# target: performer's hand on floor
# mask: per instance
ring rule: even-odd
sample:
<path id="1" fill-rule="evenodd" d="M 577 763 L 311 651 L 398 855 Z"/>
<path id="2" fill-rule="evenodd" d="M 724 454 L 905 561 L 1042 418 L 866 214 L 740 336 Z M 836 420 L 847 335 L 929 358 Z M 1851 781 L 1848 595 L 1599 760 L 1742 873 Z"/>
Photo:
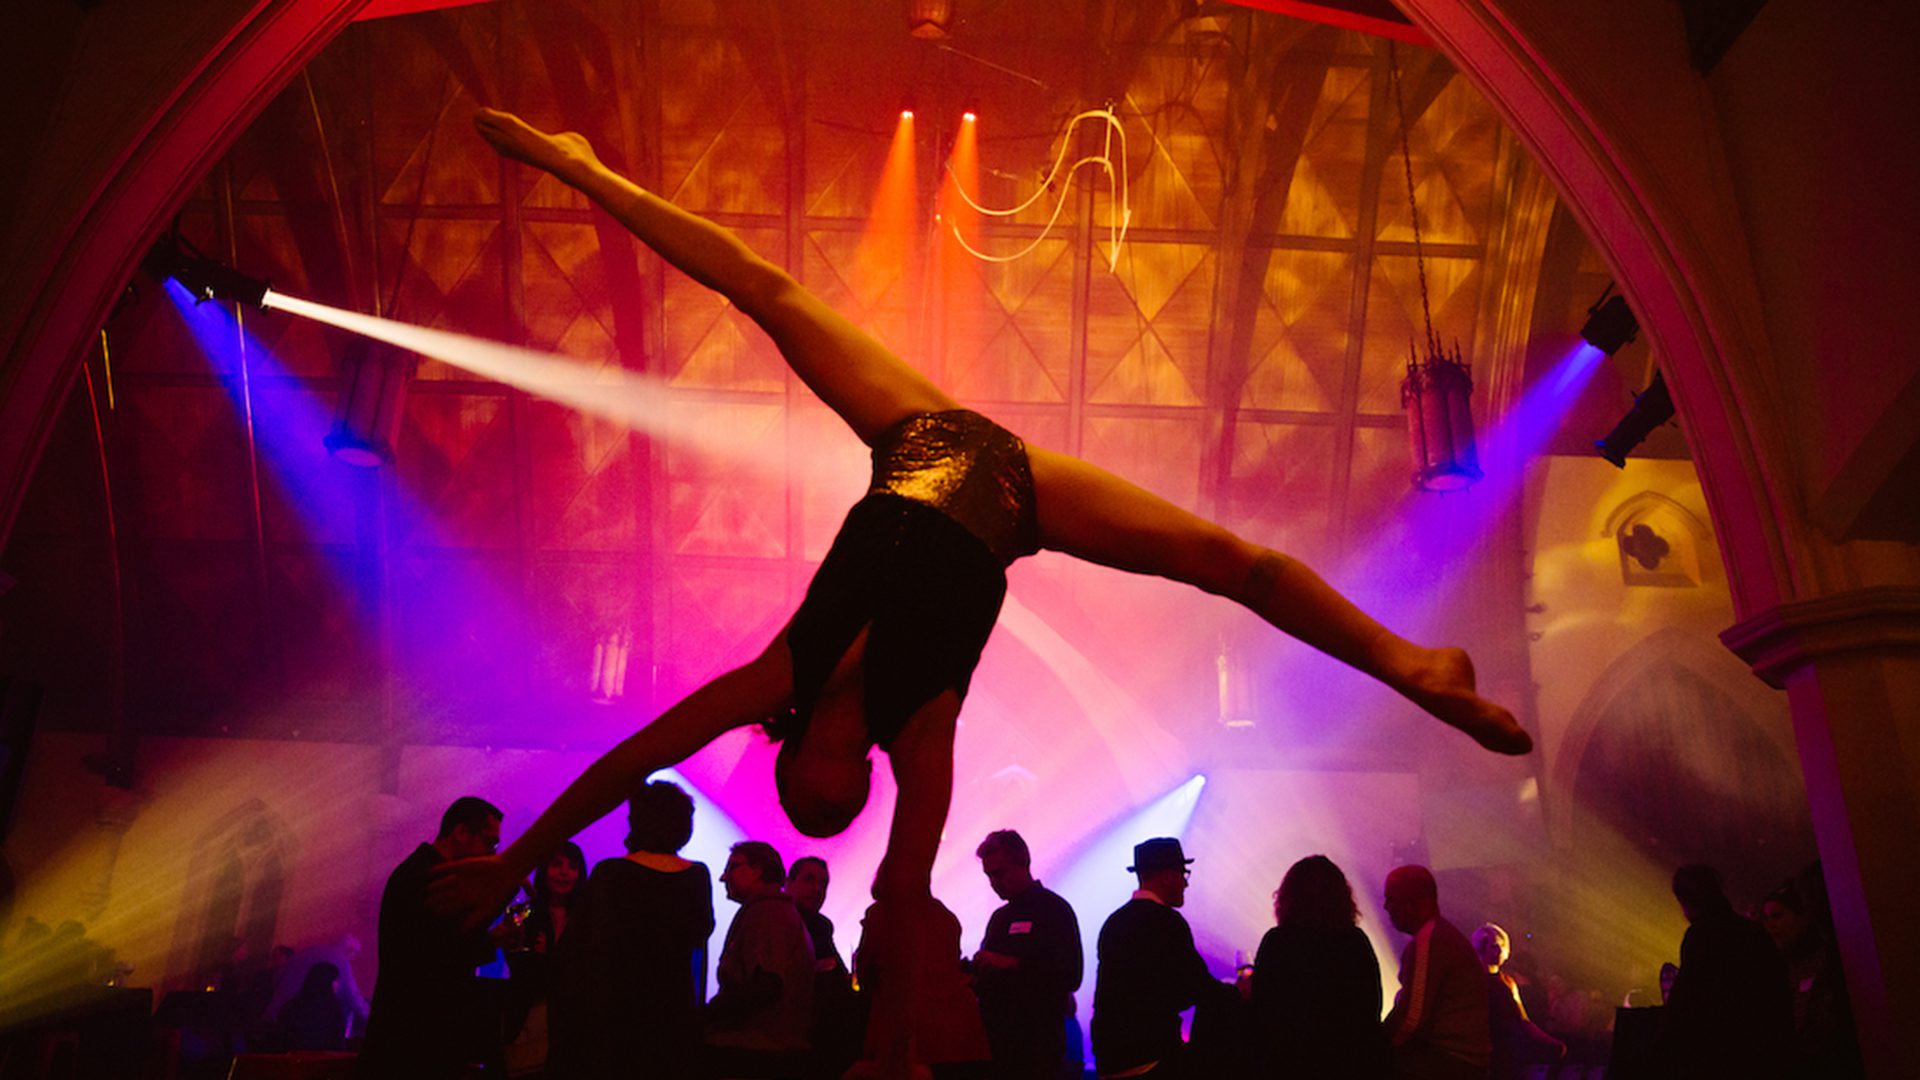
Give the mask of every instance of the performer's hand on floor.
<path id="1" fill-rule="evenodd" d="M 427 893 L 427 903 L 430 910 L 443 914 L 462 914 L 464 928 L 470 931 L 482 928 L 493 922 L 523 883 L 500 855 L 491 855 L 448 862 L 433 867 Z"/>

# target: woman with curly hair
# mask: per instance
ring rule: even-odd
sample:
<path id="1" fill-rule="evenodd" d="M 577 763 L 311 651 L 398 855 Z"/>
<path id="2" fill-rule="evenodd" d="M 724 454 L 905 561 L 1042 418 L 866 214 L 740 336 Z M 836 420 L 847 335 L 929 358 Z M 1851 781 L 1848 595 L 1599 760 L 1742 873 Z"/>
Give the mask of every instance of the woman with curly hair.
<path id="1" fill-rule="evenodd" d="M 1265 935 L 1257 952 L 1252 982 L 1252 1003 L 1260 1077 L 1385 1077 L 1388 1064 L 1387 1042 L 1381 1020 L 1383 997 L 1379 965 L 1369 938 L 1357 925 L 1359 916 L 1350 885 L 1340 868 L 1324 855 L 1311 855 L 1291 866 L 1274 896 L 1276 926 Z"/>

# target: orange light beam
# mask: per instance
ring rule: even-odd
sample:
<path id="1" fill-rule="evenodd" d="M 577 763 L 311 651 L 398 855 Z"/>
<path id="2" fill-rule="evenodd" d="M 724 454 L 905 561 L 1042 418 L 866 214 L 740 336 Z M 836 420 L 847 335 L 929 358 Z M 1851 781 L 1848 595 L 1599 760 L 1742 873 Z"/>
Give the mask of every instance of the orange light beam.
<path id="1" fill-rule="evenodd" d="M 918 200 L 913 112 L 901 112 L 856 254 L 851 285 L 861 306 L 869 306 L 912 267 L 917 232 Z"/>
<path id="2" fill-rule="evenodd" d="M 932 298 L 934 322 L 939 331 L 935 347 L 945 369 L 981 354 L 986 342 L 978 340 L 983 325 L 979 269 L 967 249 L 980 250 L 982 235 L 982 216 L 961 193 L 979 191 L 978 119 L 970 110 L 962 117 L 947 164 L 937 205 L 942 222 L 936 254 L 936 291 Z"/>

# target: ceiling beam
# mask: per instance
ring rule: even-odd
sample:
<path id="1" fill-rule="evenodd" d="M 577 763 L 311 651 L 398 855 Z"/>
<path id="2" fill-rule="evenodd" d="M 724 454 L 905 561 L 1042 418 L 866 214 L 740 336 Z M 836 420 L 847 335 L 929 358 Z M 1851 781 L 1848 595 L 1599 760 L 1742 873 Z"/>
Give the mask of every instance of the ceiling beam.
<path id="1" fill-rule="evenodd" d="M 1434 43 L 1388 0 L 1228 0 L 1239 5 L 1376 36 L 1386 37 L 1431 49 Z"/>

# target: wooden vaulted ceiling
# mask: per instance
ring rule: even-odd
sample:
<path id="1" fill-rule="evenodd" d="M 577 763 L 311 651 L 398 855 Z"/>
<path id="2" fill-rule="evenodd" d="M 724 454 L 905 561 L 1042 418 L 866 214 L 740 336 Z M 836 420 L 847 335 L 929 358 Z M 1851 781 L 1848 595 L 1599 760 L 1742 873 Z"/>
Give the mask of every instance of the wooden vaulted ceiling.
<path id="1" fill-rule="evenodd" d="M 8 555 L 45 632 L 26 646 L 37 669 L 96 721 L 121 707 L 98 677 L 123 640 L 127 709 L 140 731 L 252 730 L 365 740 L 417 732 L 493 741 L 480 707 L 506 700 L 558 703 L 551 738 L 567 739 L 569 707 L 590 698 L 594 650 L 629 634 L 629 695 L 643 701 L 684 691 L 777 630 L 859 486 L 861 454 L 737 311 L 656 262 L 568 190 L 497 160 L 470 132 L 473 108 L 496 103 L 590 135 L 605 158 L 686 206 L 722 221 L 946 385 L 1036 442 L 1069 450 L 1311 560 L 1337 560 L 1396 502 L 1407 483 L 1398 387 L 1421 304 L 1389 67 L 1397 54 L 1436 329 L 1481 357 L 1482 406 L 1495 409 L 1521 385 L 1533 325 L 1574 321 L 1597 271 L 1574 247 L 1544 314 L 1533 303 L 1553 198 L 1483 100 L 1433 51 L 1267 13 L 1181 4 L 980 4 L 947 42 L 910 39 L 890 4 L 721 0 L 574 0 L 480 5 L 355 24 L 237 143 L 181 213 L 183 234 L 294 294 L 645 372 L 668 382 L 675 406 L 725 430 L 775 467 L 755 470 L 700 459 L 427 360 L 413 382 L 397 465 L 378 475 L 300 466 L 332 412 L 353 343 L 295 319 L 248 315 L 249 360 L 209 353 L 152 287 L 108 324 L 112 371 L 93 358 L 124 593 L 114 598 L 88 384 L 75 392 Z M 1109 102 L 1126 127 L 1132 221 L 1115 267 L 1107 270 L 1110 194 L 1083 174 L 1050 233 L 1041 208 L 985 230 L 989 249 L 1038 245 L 1016 262 L 970 264 L 965 319 L 935 323 L 926 261 L 876 274 L 857 248 L 899 109 L 918 112 L 921 203 L 927 209 L 960 110 L 979 113 L 983 199 L 1006 205 L 1033 193 L 1073 113 Z M 836 438 L 842 469 L 784 464 L 792 447 Z"/>

